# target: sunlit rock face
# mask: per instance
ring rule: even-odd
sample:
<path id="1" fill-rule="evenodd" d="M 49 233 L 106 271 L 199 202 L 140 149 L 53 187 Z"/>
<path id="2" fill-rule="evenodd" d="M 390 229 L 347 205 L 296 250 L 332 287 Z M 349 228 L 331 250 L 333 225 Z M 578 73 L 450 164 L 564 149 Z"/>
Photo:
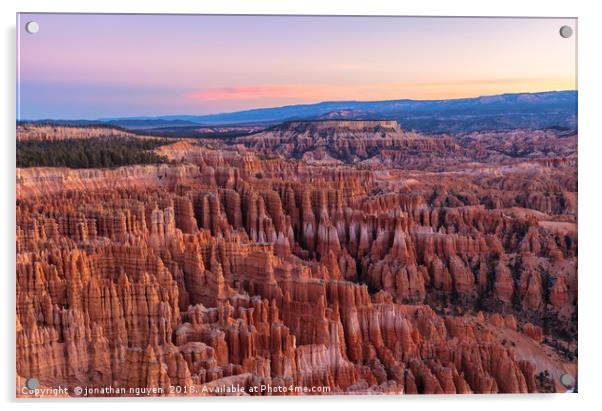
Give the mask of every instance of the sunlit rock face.
<path id="1" fill-rule="evenodd" d="M 219 395 L 265 395 L 260 386 L 328 387 L 320 392 L 291 392 L 285 394 L 443 393 L 522 393 L 544 391 L 540 375 L 547 370 L 557 391 L 561 373 L 576 375 L 577 319 L 577 206 L 576 135 L 562 135 L 554 131 L 516 131 L 431 137 L 405 131 L 394 121 L 330 121 L 289 123 L 226 143 L 183 140 L 156 149 L 173 163 L 106 169 L 27 168 L 17 170 L 16 248 L 17 373 L 20 381 L 35 376 L 43 386 L 161 388 L 155 395 L 211 395 L 211 388 L 236 385 L 243 391 Z M 66 139 L 70 133 L 58 131 L 51 131 Z M 176 392 L 173 387 L 195 387 Z"/>

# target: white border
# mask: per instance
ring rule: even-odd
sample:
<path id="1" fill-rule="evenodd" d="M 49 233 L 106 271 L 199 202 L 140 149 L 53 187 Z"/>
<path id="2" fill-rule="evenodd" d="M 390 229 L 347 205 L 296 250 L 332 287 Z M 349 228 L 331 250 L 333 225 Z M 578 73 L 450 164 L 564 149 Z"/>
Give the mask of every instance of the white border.
<path id="1" fill-rule="evenodd" d="M 0 338 L 3 356 L 1 377 L 2 399 L 8 409 L 19 406 L 65 409 L 85 407 L 94 410 L 109 407 L 129 407 L 141 405 L 133 401 L 86 400 L 85 404 L 79 401 L 14 402 L 14 365 L 15 317 L 14 310 L 15 142 L 15 12 L 210 13 L 239 14 L 317 14 L 394 15 L 579 17 L 579 213 L 580 217 L 579 272 L 580 285 L 579 320 L 579 394 L 520 396 L 515 395 L 475 396 L 354 397 L 281 399 L 275 398 L 249 400 L 233 398 L 177 399 L 158 399 L 144 402 L 144 408 L 164 410 L 168 407 L 240 408 L 303 410 L 316 407 L 344 407 L 350 410 L 381 409 L 482 409 L 507 411 L 509 407 L 526 407 L 564 410 L 595 403 L 599 384 L 601 334 L 599 328 L 600 296 L 600 246 L 602 242 L 600 181 L 602 158 L 602 133 L 600 127 L 600 102 L 602 95 L 600 84 L 601 66 L 598 39 L 602 38 L 600 17 L 594 1 L 547 1 L 501 0 L 496 2 L 463 0 L 414 1 L 410 2 L 375 0 L 366 1 L 346 0 L 228 0 L 201 1 L 181 0 L 88 0 L 80 1 L 58 0 L 4 0 L 0 2 L 3 40 L 2 67 L 3 96 L 0 102 L 3 131 L 0 141 L 2 180 L 2 216 L 0 220 L 2 262 L 4 267 L 2 289 L 3 334 Z"/>

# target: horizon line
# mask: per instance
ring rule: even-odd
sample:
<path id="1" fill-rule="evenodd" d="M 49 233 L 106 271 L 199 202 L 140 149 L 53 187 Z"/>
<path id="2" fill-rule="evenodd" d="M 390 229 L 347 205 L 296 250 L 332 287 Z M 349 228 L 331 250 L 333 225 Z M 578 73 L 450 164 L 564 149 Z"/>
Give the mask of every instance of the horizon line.
<path id="1" fill-rule="evenodd" d="M 351 100 L 325 100 L 309 103 L 303 103 L 269 106 L 258 107 L 240 110 L 229 111 L 201 114 L 161 114 L 139 115 L 126 116 L 122 117 L 116 116 L 112 116 L 92 118 L 68 118 L 46 117 L 36 118 L 16 119 L 17 122 L 40 121 L 48 120 L 63 121 L 98 121 L 101 123 L 113 120 L 136 119 L 140 120 L 151 119 L 157 119 L 163 117 L 194 117 L 215 116 L 256 111 L 261 110 L 266 110 L 290 107 L 297 107 L 308 106 L 331 103 L 372 103 L 401 101 L 424 102 L 449 101 L 453 101 L 477 99 L 491 97 L 527 94 L 540 94 L 570 92 L 578 92 L 577 88 L 573 89 L 550 90 L 540 91 L 512 92 L 496 94 L 477 95 L 469 97 L 460 97 L 436 99 L 411 99 L 407 98 L 363 100 L 349 99 Z"/>

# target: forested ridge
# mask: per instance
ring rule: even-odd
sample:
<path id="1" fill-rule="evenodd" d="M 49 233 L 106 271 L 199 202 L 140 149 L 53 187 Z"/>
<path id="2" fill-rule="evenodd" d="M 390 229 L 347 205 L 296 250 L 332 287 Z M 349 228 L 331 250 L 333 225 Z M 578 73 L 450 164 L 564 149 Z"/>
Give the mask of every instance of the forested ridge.
<path id="1" fill-rule="evenodd" d="M 72 139 L 55 141 L 17 141 L 16 153 L 17 167 L 43 167 L 96 168 L 107 168 L 138 164 L 148 164 L 166 162 L 166 158 L 156 154 L 152 150 L 162 145 L 169 144 L 170 140 L 158 139 L 144 139 L 119 137 L 109 138 Z"/>

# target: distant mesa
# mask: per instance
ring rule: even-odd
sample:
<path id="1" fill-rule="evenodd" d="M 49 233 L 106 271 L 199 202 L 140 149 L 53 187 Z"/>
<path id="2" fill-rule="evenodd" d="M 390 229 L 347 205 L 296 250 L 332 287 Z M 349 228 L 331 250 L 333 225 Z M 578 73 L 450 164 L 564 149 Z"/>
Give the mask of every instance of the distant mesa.
<path id="1" fill-rule="evenodd" d="M 316 161 L 355 163 L 369 158 L 387 150 L 424 149 L 432 150 L 434 146 L 441 148 L 451 141 L 444 136 L 433 137 L 412 131 L 403 130 L 396 120 L 315 120 L 311 121 L 290 121 L 247 136 L 237 138 L 236 142 L 241 143 L 254 150 L 266 155 L 279 155 L 285 158 L 301 158 L 310 162 Z"/>
<path id="2" fill-rule="evenodd" d="M 364 132 L 401 133 L 402 131 L 397 121 L 393 120 L 309 120 L 305 121 L 288 121 L 277 128 L 285 128 L 291 130 L 299 131 L 328 132 Z"/>
<path id="3" fill-rule="evenodd" d="M 256 133 L 236 139 L 241 142 L 248 141 L 253 141 L 268 136 L 279 136 L 285 139 L 296 139 L 305 137 L 333 139 L 347 139 L 360 138 L 364 139 L 383 138 L 408 138 L 416 135 L 416 133 L 403 131 L 398 122 L 394 120 L 301 120 L 297 121 L 288 121 L 268 128 Z"/>
<path id="4" fill-rule="evenodd" d="M 226 113 L 203 115 L 181 115 L 115 118 L 107 118 L 96 120 L 127 128 L 147 129 L 163 127 L 190 127 L 195 124 L 207 126 L 216 125 L 261 125 L 268 126 L 288 121 L 325 119 L 346 120 L 368 120 L 381 119 L 398 121 L 404 129 L 433 133 L 454 133 L 471 131 L 506 130 L 517 128 L 539 129 L 550 128 L 575 129 L 577 125 L 577 90 L 531 93 L 521 93 L 446 100 L 410 100 L 406 99 L 379 101 L 336 101 L 294 105 L 270 108 L 262 108 Z"/>

